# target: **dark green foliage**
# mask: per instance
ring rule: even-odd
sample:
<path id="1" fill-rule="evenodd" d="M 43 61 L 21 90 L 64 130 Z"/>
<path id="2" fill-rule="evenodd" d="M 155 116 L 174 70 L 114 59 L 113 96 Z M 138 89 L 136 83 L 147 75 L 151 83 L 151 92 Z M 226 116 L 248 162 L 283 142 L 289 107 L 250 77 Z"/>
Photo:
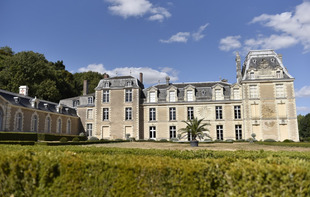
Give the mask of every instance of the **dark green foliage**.
<path id="1" fill-rule="evenodd" d="M 92 141 L 99 141 L 99 139 L 97 137 L 93 136 L 92 136 L 87 140 Z"/>
<path id="2" fill-rule="evenodd" d="M 72 142 L 73 138 L 78 137 L 80 141 L 86 141 L 87 139 L 87 137 L 83 136 L 67 135 L 51 134 L 43 133 L 39 133 L 38 136 L 38 140 L 45 141 L 59 141 L 62 137 L 66 137 L 70 142 L 71 140 Z"/>
<path id="3" fill-rule="evenodd" d="M 62 143 L 64 143 L 68 142 L 67 138 L 65 137 L 61 137 L 59 141 Z"/>
<path id="4" fill-rule="evenodd" d="M 161 139 L 158 141 L 163 142 L 168 142 L 167 139 Z"/>
<path id="5" fill-rule="evenodd" d="M 286 139 L 282 142 L 293 142 L 295 141 L 288 139 Z"/>
<path id="6" fill-rule="evenodd" d="M 27 145 L 35 145 L 36 142 L 34 141 L 0 141 L 0 144 L 9 144 L 14 145 L 12 144 Z"/>
<path id="7" fill-rule="evenodd" d="M 35 147 L 6 146 L 2 145 L 0 155 L 0 196 L 90 196 L 137 196 L 308 196 L 310 192 L 310 153 L 254 151 L 236 151 L 232 152 L 218 151 L 187 151 L 153 150 L 107 148 L 93 147 Z"/>
<path id="8" fill-rule="evenodd" d="M 19 132 L 0 132 L 0 141 L 37 141 L 38 137 L 37 139 L 37 133 L 33 133 Z"/>
<path id="9" fill-rule="evenodd" d="M 264 142 L 276 142 L 276 140 L 272 139 L 265 139 Z"/>
<path id="10" fill-rule="evenodd" d="M 82 94 L 83 88 L 83 81 L 86 80 L 88 81 L 88 93 L 94 93 L 97 86 L 100 80 L 103 79 L 103 74 L 101 74 L 97 72 L 87 71 L 89 72 L 77 73 L 73 74 L 75 82 L 76 82 L 76 87 L 79 91 L 79 94 Z"/>
<path id="11" fill-rule="evenodd" d="M 75 137 L 71 140 L 74 142 L 79 142 L 81 140 L 77 137 Z"/>
<path id="12" fill-rule="evenodd" d="M 298 115 L 297 119 L 298 119 L 299 134 L 300 138 L 305 138 L 310 137 L 310 113 L 308 113 L 308 114 L 304 116 L 302 115 Z"/>

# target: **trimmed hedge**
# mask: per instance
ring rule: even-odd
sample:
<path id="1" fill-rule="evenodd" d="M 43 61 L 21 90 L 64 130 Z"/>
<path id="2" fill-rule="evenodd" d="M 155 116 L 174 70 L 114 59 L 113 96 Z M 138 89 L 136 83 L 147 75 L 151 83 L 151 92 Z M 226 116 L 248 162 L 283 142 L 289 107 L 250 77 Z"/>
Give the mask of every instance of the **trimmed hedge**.
<path id="1" fill-rule="evenodd" d="M 0 141 L 37 141 L 37 133 L 27 132 L 0 132 Z"/>
<path id="2" fill-rule="evenodd" d="M 77 147 L 66 149 L 59 147 L 45 148 L 10 146 L 2 147 L 5 151 L 0 151 L 0 196 L 90 196 L 139 196 L 232 196 L 308 196 L 310 192 L 310 165 L 309 160 L 300 159 L 297 153 L 291 153 L 287 152 L 277 153 L 261 151 L 218 152 L 210 151 L 169 151 L 126 149 L 83 148 Z M 309 159 L 310 153 L 300 153 Z M 154 156 L 150 154 L 157 153 L 163 156 Z M 194 159 L 181 159 L 185 157 Z"/>
<path id="3" fill-rule="evenodd" d="M 80 141 L 86 141 L 87 139 L 87 137 L 85 136 L 71 135 L 67 135 L 51 134 L 43 133 L 39 133 L 38 136 L 38 140 L 45 141 L 59 141 L 62 137 L 66 137 L 68 141 L 72 141 L 74 139 L 72 138 L 78 137 Z"/>

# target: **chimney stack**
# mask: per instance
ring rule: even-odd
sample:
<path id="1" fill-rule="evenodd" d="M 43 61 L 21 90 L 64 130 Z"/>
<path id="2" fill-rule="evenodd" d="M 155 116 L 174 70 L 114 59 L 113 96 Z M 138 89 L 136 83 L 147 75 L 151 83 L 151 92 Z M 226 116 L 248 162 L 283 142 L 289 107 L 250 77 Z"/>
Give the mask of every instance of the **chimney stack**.
<path id="1" fill-rule="evenodd" d="M 87 95 L 88 93 L 88 81 L 86 80 L 84 80 L 83 85 L 83 95 Z"/>
<path id="2" fill-rule="evenodd" d="M 140 73 L 140 79 L 139 79 L 142 84 L 143 84 L 143 73 Z"/>
<path id="3" fill-rule="evenodd" d="M 20 86 L 19 89 L 19 94 L 26 96 L 28 96 L 28 90 L 29 90 L 28 86 L 24 85 L 22 86 Z"/>
<path id="4" fill-rule="evenodd" d="M 280 59 L 281 63 L 283 63 L 282 60 L 282 54 L 277 54 L 279 59 Z"/>
<path id="5" fill-rule="evenodd" d="M 168 76 L 166 76 L 166 84 L 167 86 L 170 85 L 170 77 Z"/>
<path id="6" fill-rule="evenodd" d="M 110 76 L 106 73 L 102 74 L 104 75 L 104 79 L 108 79 L 109 77 Z"/>

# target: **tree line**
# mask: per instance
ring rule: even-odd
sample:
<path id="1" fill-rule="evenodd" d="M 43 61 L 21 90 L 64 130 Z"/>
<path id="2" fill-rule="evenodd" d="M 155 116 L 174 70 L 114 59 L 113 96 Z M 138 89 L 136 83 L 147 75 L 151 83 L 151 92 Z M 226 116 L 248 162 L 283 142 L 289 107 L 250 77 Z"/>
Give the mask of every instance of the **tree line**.
<path id="1" fill-rule="evenodd" d="M 81 95 L 83 90 L 83 80 L 88 80 L 89 84 L 89 93 L 93 93 L 95 88 L 104 75 L 97 72 L 88 71 L 90 72 L 76 73 L 73 74 L 66 70 L 65 66 L 62 61 L 51 62 L 47 60 L 43 54 L 38 53 L 31 51 L 24 51 L 15 53 L 10 47 L 6 46 L 0 48 L 0 89 L 18 93 L 20 85 L 27 85 L 29 88 L 29 96 L 33 97 L 36 96 L 41 99 L 55 102 L 59 102 L 61 99 L 73 97 Z"/>

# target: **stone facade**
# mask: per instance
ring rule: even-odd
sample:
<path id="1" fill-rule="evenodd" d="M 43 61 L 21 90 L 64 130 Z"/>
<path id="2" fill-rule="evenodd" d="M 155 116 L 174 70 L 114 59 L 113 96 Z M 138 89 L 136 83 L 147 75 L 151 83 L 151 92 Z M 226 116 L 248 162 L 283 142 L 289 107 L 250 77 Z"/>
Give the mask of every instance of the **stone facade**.
<path id="1" fill-rule="evenodd" d="M 114 77 L 110 78 L 106 75 L 99 83 L 94 94 L 85 94 L 80 97 L 65 99 L 59 103 L 76 109 L 86 132 L 91 136 L 95 136 L 101 139 L 125 139 L 131 137 L 138 139 L 152 139 L 156 140 L 178 138 L 179 129 L 186 126 L 182 121 L 196 117 L 209 124 L 207 127 L 209 135 L 214 139 L 223 140 L 231 139 L 235 140 L 251 138 L 252 133 L 256 134 L 256 140 L 273 139 L 279 141 L 290 139 L 299 142 L 294 89 L 294 79 L 283 65 L 282 56 L 277 54 L 272 50 L 262 50 L 258 51 L 250 51 L 247 56 L 242 67 L 239 53 L 236 58 L 237 83 L 231 84 L 225 80 L 214 82 L 186 83 L 170 83 L 168 76 L 165 84 L 160 84 L 144 89 L 141 75 L 139 80 L 129 76 Z"/>

